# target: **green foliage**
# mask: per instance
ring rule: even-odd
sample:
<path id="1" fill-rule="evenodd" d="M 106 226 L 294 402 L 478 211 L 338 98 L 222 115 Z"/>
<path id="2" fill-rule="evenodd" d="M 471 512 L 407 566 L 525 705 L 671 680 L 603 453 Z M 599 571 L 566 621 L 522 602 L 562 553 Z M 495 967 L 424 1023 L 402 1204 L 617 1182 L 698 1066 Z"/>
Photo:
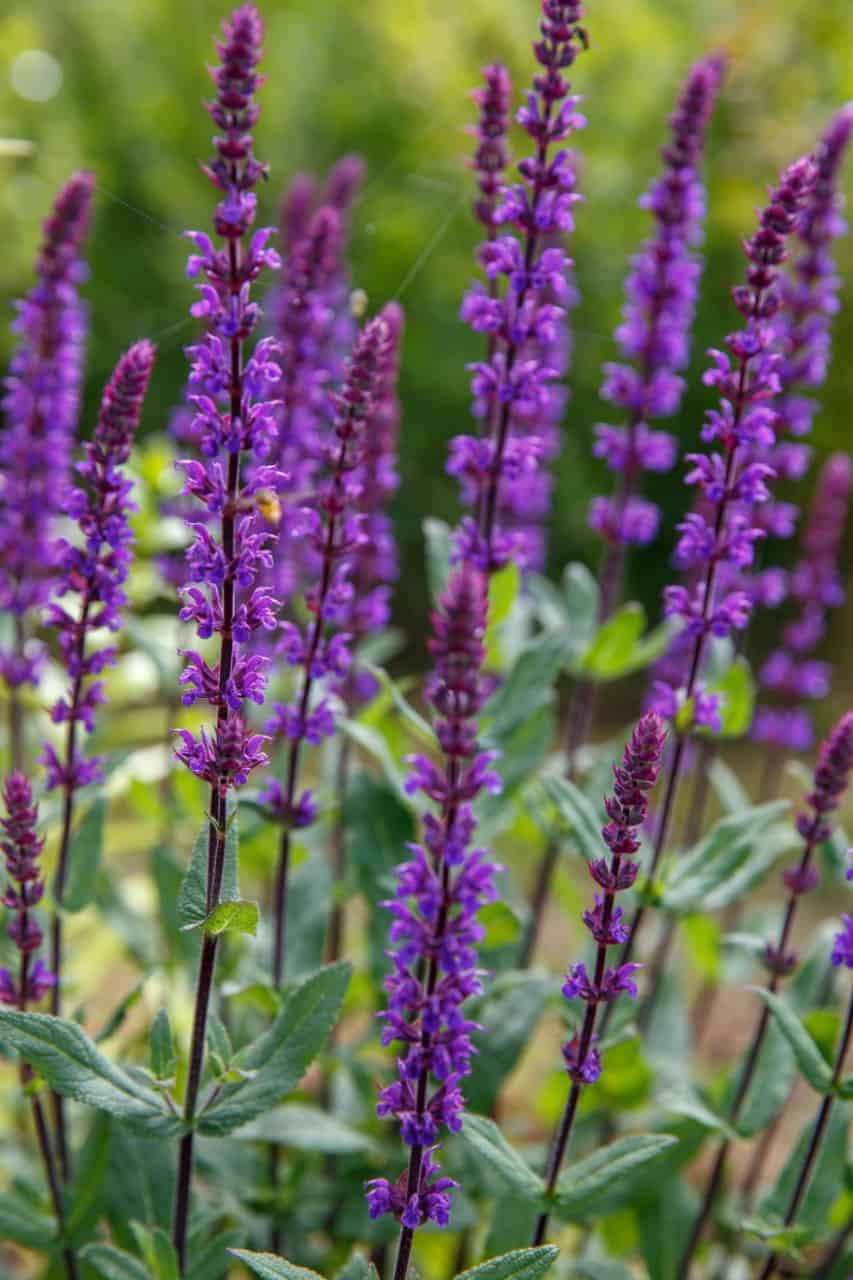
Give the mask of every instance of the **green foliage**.
<path id="1" fill-rule="evenodd" d="M 657 1180 L 655 1163 L 661 1155 L 678 1141 L 675 1137 L 665 1134 L 636 1135 L 619 1140 L 574 1163 L 570 1169 L 560 1177 L 555 1192 L 554 1211 L 561 1219 L 580 1222 L 608 1214 L 635 1200 Z"/>
<path id="2" fill-rule="evenodd" d="M 662 894 L 662 905 L 676 913 L 691 913 L 701 909 L 706 911 L 719 909 L 736 900 L 761 878 L 785 848 L 789 848 L 796 838 L 787 828 L 777 826 L 776 821 L 788 807 L 785 801 L 776 801 L 721 818 L 701 841 L 672 865 L 666 877 Z"/>
<path id="3" fill-rule="evenodd" d="M 189 867 L 180 887 L 177 904 L 179 921 L 183 930 L 190 930 L 206 924 L 208 918 L 207 903 L 207 876 L 209 841 L 209 823 L 205 822 L 199 831 L 194 843 Z M 239 900 L 238 862 L 239 858 L 239 836 L 236 809 L 230 818 L 226 832 L 224 863 L 220 899 L 231 902 Z"/>
<path id="4" fill-rule="evenodd" d="M 322 1280 L 318 1273 L 310 1269 L 295 1265 L 276 1255 L 269 1253 L 259 1253 L 241 1249 L 231 1249 L 229 1252 L 244 1263 L 251 1272 L 264 1280 Z"/>
<path id="5" fill-rule="evenodd" d="M 558 1251 L 554 1246 L 547 1245 L 531 1248 L 515 1250 L 490 1259 L 459 1274 L 456 1280 L 536 1280 L 548 1270 L 558 1256 Z"/>
<path id="6" fill-rule="evenodd" d="M 534 1173 L 522 1158 L 508 1142 L 495 1122 L 487 1117 L 467 1114 L 463 1123 L 462 1134 L 466 1141 L 486 1163 L 489 1170 L 503 1187 L 529 1201 L 537 1201 L 544 1191 L 544 1184 L 541 1178 Z"/>
<path id="7" fill-rule="evenodd" d="M 203 1112 L 198 1124 L 199 1131 L 210 1136 L 222 1136 L 254 1119 L 272 1106 L 298 1083 L 309 1064 L 323 1047 L 337 1019 L 351 976 L 350 965 L 337 962 L 309 978 L 289 994 L 280 1012 L 270 1027 L 251 1044 L 235 1055 L 231 1065 L 248 1077 L 239 1082 L 225 1084 L 214 1103 Z"/>
<path id="8" fill-rule="evenodd" d="M 56 1092 L 121 1118 L 137 1132 L 172 1139 L 182 1132 L 182 1123 L 166 1106 L 161 1096 L 104 1057 L 77 1024 L 48 1015 L 0 1009 L 0 1040 L 15 1050 L 41 1073 Z"/>
<path id="9" fill-rule="evenodd" d="M 63 905 L 66 911 L 77 912 L 87 906 L 93 897 L 97 875 L 102 855 L 107 804 L 104 796 L 99 796 L 91 804 L 71 838 L 68 855 L 68 879 L 63 899 Z"/>
<path id="10" fill-rule="evenodd" d="M 799 1071 L 815 1091 L 823 1094 L 830 1093 L 832 1086 L 832 1073 L 815 1042 L 798 1017 L 785 1001 L 768 990 L 757 989 L 757 993 L 769 1008 L 782 1034 L 793 1052 Z"/>

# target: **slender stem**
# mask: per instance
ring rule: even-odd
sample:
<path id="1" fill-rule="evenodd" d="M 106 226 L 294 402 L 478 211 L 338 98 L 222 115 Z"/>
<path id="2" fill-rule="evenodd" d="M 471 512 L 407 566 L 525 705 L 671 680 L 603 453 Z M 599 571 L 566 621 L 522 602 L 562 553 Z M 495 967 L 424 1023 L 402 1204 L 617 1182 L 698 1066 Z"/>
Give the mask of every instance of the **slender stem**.
<path id="1" fill-rule="evenodd" d="M 784 1227 L 790 1227 L 794 1222 L 807 1190 L 812 1172 L 828 1123 L 835 1096 L 833 1092 L 824 1097 L 818 1110 L 813 1131 L 798 1178 L 789 1202 L 784 1220 Z M 851 993 L 844 1028 L 836 1055 L 832 1079 L 833 1090 L 840 1081 L 853 1032 L 853 993 Z M 756 1280 L 770 1280 L 778 1264 L 778 1253 L 773 1252 L 768 1257 Z"/>
<path id="2" fill-rule="evenodd" d="M 178 1258 L 180 1274 L 184 1274 L 194 1151 L 193 1128 L 203 1067 L 207 1020 L 214 980 L 219 937 L 205 933 L 202 943 L 196 990 L 188 1074 L 183 1114 L 188 1131 L 180 1141 L 173 1218 L 173 1242 Z M 222 586 L 222 620 L 217 701 L 217 725 L 223 725 L 229 716 L 225 690 L 232 673 L 234 650 L 233 629 L 236 587 L 234 563 L 236 543 L 236 521 L 240 482 L 240 452 L 232 452 L 228 460 L 226 496 L 221 517 L 221 539 L 226 570 Z M 227 814 L 227 795 L 217 779 L 211 782 L 206 887 L 206 906 L 208 915 L 218 902 L 224 870 Z M 231 422 L 241 418 L 243 342 L 237 335 L 230 339 L 230 372 L 229 409 Z M 241 247 L 238 241 L 228 240 L 229 288 L 233 299 L 239 298 L 241 287 Z M 232 170 L 232 181 L 236 181 L 236 171 Z"/>
<path id="3" fill-rule="evenodd" d="M 340 959 L 343 936 L 343 905 L 338 895 L 346 873 L 346 832 L 344 806 L 348 787 L 351 761 L 351 742 L 346 738 L 340 745 L 337 762 L 336 777 L 336 789 L 339 802 L 331 848 L 331 866 L 334 897 L 331 912 L 326 947 L 327 962 L 332 963 Z"/>
<path id="4" fill-rule="evenodd" d="M 707 1221 L 711 1214 L 722 1179 L 730 1143 L 726 1140 L 721 1143 L 710 1178 L 679 1269 L 677 1280 L 687 1280 L 695 1251 L 699 1244 Z M 770 1021 L 770 1008 L 765 1004 L 762 1008 L 730 1111 L 729 1119 L 731 1124 L 736 1124 L 754 1076 Z M 775 948 L 776 956 L 784 956 L 795 918 L 799 894 L 790 892 Z M 799 866 L 801 873 L 809 867 L 814 852 L 815 842 L 812 836 L 805 843 Z M 780 972 L 774 971 L 768 984 L 770 992 L 775 993 L 780 983 Z"/>
<path id="5" fill-rule="evenodd" d="M 563 1114 L 552 1143 L 546 1174 L 546 1193 L 550 1197 L 555 1188 L 572 1131 L 582 1088 L 582 1084 L 577 1080 L 573 1080 Z M 599 1004 L 598 999 L 592 999 L 587 1002 L 576 1059 L 578 1067 L 582 1068 L 592 1044 Z M 594 977 L 591 985 L 594 992 L 600 992 L 605 972 L 608 947 L 608 943 L 599 941 L 597 945 Z M 602 937 L 607 938 L 615 904 L 615 890 L 607 889 L 604 893 L 600 930 Z M 538 1216 L 531 1242 L 533 1246 L 542 1244 L 545 1238 L 550 1214 L 547 1210 Z M 610 875 L 612 883 L 617 884 L 621 863 L 621 853 L 614 852 L 610 864 Z"/>

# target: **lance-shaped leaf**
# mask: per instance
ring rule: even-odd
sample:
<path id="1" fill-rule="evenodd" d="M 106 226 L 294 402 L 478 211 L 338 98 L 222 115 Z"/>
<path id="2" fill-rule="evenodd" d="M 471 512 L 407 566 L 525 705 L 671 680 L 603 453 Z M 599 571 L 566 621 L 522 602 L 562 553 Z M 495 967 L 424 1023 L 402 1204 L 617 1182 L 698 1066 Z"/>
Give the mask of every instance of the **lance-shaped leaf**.
<path id="1" fill-rule="evenodd" d="M 484 1116 L 467 1114 L 463 1123 L 462 1134 L 465 1139 L 488 1164 L 489 1169 L 507 1189 L 529 1200 L 537 1200 L 544 1194 L 544 1182 L 527 1164 L 520 1155 L 507 1141 L 494 1121 Z"/>
<path id="2" fill-rule="evenodd" d="M 698 844 L 676 862 L 667 875 L 662 895 L 662 906 L 678 914 L 699 910 L 707 911 L 725 906 L 735 900 L 759 878 L 788 845 L 791 837 L 786 828 L 778 830 L 773 826 L 787 807 L 787 801 L 776 801 L 721 818 Z"/>
<path id="3" fill-rule="evenodd" d="M 194 844 L 189 867 L 180 887 L 178 898 L 178 916 L 181 927 L 185 929 L 202 925 L 207 917 L 207 878 L 209 826 L 206 822 L 199 831 Z M 240 899 L 238 876 L 239 844 L 238 821 L 236 810 L 229 819 L 226 833 L 225 852 L 220 899 L 234 901 Z"/>
<path id="4" fill-rule="evenodd" d="M 62 904 L 66 911 L 76 912 L 88 905 L 93 895 L 103 847 L 106 801 L 100 795 L 91 805 L 72 836 L 68 857 L 68 880 Z"/>
<path id="5" fill-rule="evenodd" d="M 160 1094 L 144 1085 L 105 1057 L 77 1024 L 51 1015 L 0 1009 L 0 1040 L 16 1050 L 23 1059 L 38 1070 L 56 1092 L 121 1118 L 137 1132 L 164 1137 L 176 1137 L 185 1130 L 182 1121 L 169 1110 Z"/>
<path id="6" fill-rule="evenodd" d="M 290 993 L 272 1025 L 258 1039 L 235 1055 L 231 1065 L 251 1076 L 243 1082 L 225 1085 L 215 1103 L 201 1115 L 198 1127 L 201 1133 L 213 1136 L 222 1136 L 249 1122 L 274 1105 L 298 1083 L 310 1063 L 323 1047 L 340 1011 L 351 976 L 351 966 L 338 962 L 319 971 Z"/>
<path id="7" fill-rule="evenodd" d="M 92 1267 L 103 1280 L 152 1280 L 151 1274 L 141 1260 L 124 1250 L 111 1245 L 96 1243 L 85 1246 L 80 1252 L 80 1258 Z"/>
<path id="8" fill-rule="evenodd" d="M 487 1260 L 474 1267 L 459 1274 L 456 1280 L 536 1280 L 546 1272 L 558 1255 L 557 1247 L 548 1245 L 514 1250 Z"/>
<path id="9" fill-rule="evenodd" d="M 651 1134 L 628 1137 L 602 1148 L 576 1163 L 557 1182 L 553 1211 L 564 1220 L 579 1221 L 613 1212 L 627 1203 L 655 1178 L 654 1163 L 678 1140 L 669 1134 Z"/>
<path id="10" fill-rule="evenodd" d="M 543 785 L 549 797 L 557 807 L 561 818 L 569 826 L 572 840 L 583 857 L 589 862 L 603 856 L 604 846 L 601 831 L 602 823 L 593 803 L 575 784 L 566 778 L 553 776 L 543 778 Z"/>
<path id="11" fill-rule="evenodd" d="M 238 1249 L 230 1249 L 230 1254 L 243 1262 L 252 1272 L 263 1280 L 323 1280 L 319 1273 L 310 1269 L 294 1264 L 275 1254 Z"/>
<path id="12" fill-rule="evenodd" d="M 781 1031 L 791 1048 L 801 1073 L 816 1092 L 826 1094 L 832 1092 L 832 1072 L 814 1040 L 789 1005 L 770 991 L 760 988 L 753 988 L 769 1008 Z"/>

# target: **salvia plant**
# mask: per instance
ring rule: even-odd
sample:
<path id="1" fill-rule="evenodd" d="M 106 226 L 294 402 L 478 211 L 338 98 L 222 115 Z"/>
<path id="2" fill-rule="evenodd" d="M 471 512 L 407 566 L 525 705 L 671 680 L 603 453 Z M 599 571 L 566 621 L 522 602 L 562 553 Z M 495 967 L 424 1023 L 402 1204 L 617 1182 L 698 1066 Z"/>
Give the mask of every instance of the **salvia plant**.
<path id="1" fill-rule="evenodd" d="M 370 306 L 351 267 L 351 233 L 366 174 L 363 158 L 347 153 L 324 175 L 288 174 L 278 204 L 253 140 L 263 98 L 264 19 L 250 3 L 224 18 L 211 67 L 212 155 L 201 171 L 215 192 L 209 229 L 189 231 L 187 377 L 170 423 L 149 422 L 144 398 L 157 369 L 155 343 L 142 337 L 120 352 L 90 425 L 80 403 L 88 318 L 82 294 L 96 176 L 72 174 L 47 213 L 31 287 L 16 305 L 0 435 L 0 673 L 4 703 L 0 1037 L 7 1132 L 0 1169 L 1 1274 L 76 1280 L 408 1280 L 536 1280 L 546 1272 L 589 1280 L 735 1280 L 853 1276 L 853 1186 L 847 1104 L 853 1096 L 853 912 L 843 910 L 853 872 L 842 821 L 853 765 L 853 717 L 829 639 L 845 601 L 844 556 L 853 456 L 808 442 L 830 370 L 832 319 L 845 299 L 833 248 L 846 231 L 842 194 L 853 107 L 842 105 L 806 154 L 755 179 L 756 223 L 743 226 L 744 277 L 730 289 L 736 319 L 692 389 L 693 321 L 702 318 L 706 165 L 729 58 L 711 48 L 687 67 L 672 110 L 661 109 L 661 167 L 638 200 L 651 228 L 627 267 L 621 314 L 600 384 L 608 422 L 584 422 L 571 405 L 572 311 L 582 301 L 568 243 L 584 198 L 581 98 L 574 85 L 596 44 L 575 1 L 530 0 L 532 81 L 517 102 L 508 69 L 492 60 L 474 91 L 467 182 L 478 279 L 458 289 L 472 397 L 472 428 L 448 436 L 447 471 L 460 485 L 459 519 L 424 526 L 431 607 L 424 677 L 404 671 L 406 638 L 394 624 L 399 503 L 415 480 L 407 463 L 404 308 L 395 297 Z M 555 478 L 586 450 L 613 475 L 586 517 L 602 548 L 598 572 L 574 562 L 555 580 L 546 572 Z M 653 624 L 628 592 L 652 553 L 668 561 L 668 580 Z M 682 459 L 685 485 L 674 521 L 655 484 Z M 136 732 L 138 705 L 157 709 L 157 734 Z M 159 433 L 155 476 L 140 433 Z M 690 391 L 707 398 L 703 418 L 692 422 Z"/>

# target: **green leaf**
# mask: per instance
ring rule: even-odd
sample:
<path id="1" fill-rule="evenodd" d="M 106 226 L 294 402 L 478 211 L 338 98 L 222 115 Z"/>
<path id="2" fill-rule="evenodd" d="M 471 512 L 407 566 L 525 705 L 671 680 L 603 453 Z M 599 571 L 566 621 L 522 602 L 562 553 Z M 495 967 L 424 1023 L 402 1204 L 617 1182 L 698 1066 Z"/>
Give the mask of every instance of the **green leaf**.
<path id="1" fill-rule="evenodd" d="M 602 823 L 599 815 L 589 798 L 569 779 L 556 776 L 543 777 L 543 785 L 549 797 L 557 807 L 561 817 L 570 829 L 572 839 L 582 857 L 589 862 L 602 856 L 604 847 L 601 833 Z"/>
<path id="2" fill-rule="evenodd" d="M 178 916 L 181 927 L 186 930 L 202 925 L 207 917 L 207 878 L 209 835 L 209 823 L 205 822 L 196 837 L 188 870 L 182 881 L 178 897 Z M 220 896 L 222 900 L 231 901 L 239 899 L 238 874 L 239 840 L 237 815 L 235 810 L 229 820 L 226 832 L 224 867 Z"/>
<path id="3" fill-rule="evenodd" d="M 505 902 L 495 901 L 482 908 L 478 914 L 478 922 L 485 930 L 481 945 L 486 950 L 498 949 L 510 945 L 518 939 L 521 929 L 521 923 L 518 916 Z"/>
<path id="4" fill-rule="evenodd" d="M 737 1141 L 738 1135 L 735 1129 L 720 1115 L 699 1099 L 690 1095 L 670 1095 L 666 1094 L 659 1099 L 668 1114 L 685 1117 L 696 1122 L 704 1128 L 722 1134 L 728 1141 Z"/>
<path id="5" fill-rule="evenodd" d="M 372 1262 L 362 1254 L 355 1251 L 350 1258 L 336 1275 L 335 1280 L 379 1280 L 376 1268 Z"/>
<path id="6" fill-rule="evenodd" d="M 473 1111 L 487 1113 L 491 1110 L 505 1079 L 521 1057 L 541 1017 L 550 987 L 548 979 L 541 975 L 524 971 L 515 971 L 502 974 L 491 984 L 485 994 L 470 1004 L 470 1017 L 483 1027 L 483 1043 L 489 1048 L 475 1057 L 472 1074 L 466 1082 L 467 1102 Z"/>
<path id="7" fill-rule="evenodd" d="M 521 722 L 528 720 L 537 710 L 550 704 L 554 696 L 554 685 L 561 666 L 565 645 L 565 638 L 558 634 L 546 632 L 524 650 L 507 675 L 485 704 L 482 714 L 486 727 L 484 735 L 488 742 L 499 747 Z"/>
<path id="8" fill-rule="evenodd" d="M 56 1242 L 57 1234 L 55 1221 L 52 1216 L 42 1212 L 25 1198 L 12 1189 L 0 1193 L 0 1239 L 21 1245 L 25 1247 L 46 1251 Z"/>
<path id="9" fill-rule="evenodd" d="M 314 1151 L 331 1154 L 346 1154 L 370 1149 L 373 1144 L 368 1136 L 318 1107 L 300 1103 L 286 1103 L 234 1131 L 233 1136 L 239 1140 L 273 1142 L 305 1151 Z"/>
<path id="10" fill-rule="evenodd" d="M 800 1072 L 815 1091 L 821 1094 L 829 1094 L 832 1090 L 832 1072 L 822 1055 L 817 1045 L 790 1006 L 770 991 L 762 988 L 752 988 L 766 1004 L 777 1021 L 779 1027 L 792 1049 Z"/>
<path id="11" fill-rule="evenodd" d="M 218 936 L 224 933 L 243 933 L 255 937 L 260 914 L 258 902 L 239 899 L 235 901 L 222 901 L 214 909 L 203 923 L 205 933 Z"/>
<path id="12" fill-rule="evenodd" d="M 190 1240 L 190 1259 L 187 1266 L 186 1280 L 221 1280 L 228 1274 L 230 1263 L 228 1255 L 230 1249 L 239 1245 L 244 1237 L 244 1229 L 232 1228 L 218 1233 L 217 1235 L 198 1244 Z"/>
<path id="13" fill-rule="evenodd" d="M 381 768 L 385 778 L 391 785 L 398 798 L 405 804 L 410 804 L 405 788 L 406 774 L 392 752 L 386 739 L 380 731 L 373 726 L 356 719 L 341 716 L 338 723 L 342 731 L 363 750 L 377 761 Z"/>
<path id="14" fill-rule="evenodd" d="M 510 616 L 519 596 L 521 587 L 521 573 L 518 565 L 511 561 L 505 567 L 490 575 L 488 589 L 489 604 L 487 617 L 488 619 L 485 639 L 486 651 L 486 668 L 500 670 L 505 664 L 501 643 L 502 629 Z"/>
<path id="15" fill-rule="evenodd" d="M 180 1273 L 176 1251 L 170 1239 L 161 1228 L 155 1227 L 152 1233 L 152 1243 L 155 1272 L 159 1280 L 180 1280 Z"/>
<path id="16" fill-rule="evenodd" d="M 736 772 L 717 754 L 711 763 L 709 771 L 709 779 L 716 795 L 725 811 L 730 814 L 739 812 L 748 809 L 750 805 L 749 797 Z"/>
<path id="17" fill-rule="evenodd" d="M 736 1127 L 739 1135 L 748 1138 L 763 1130 L 774 1118 L 787 1101 L 794 1082 L 796 1067 L 794 1055 L 778 1023 L 772 1020 L 767 1029 L 750 1086 L 740 1108 Z M 734 1094 L 740 1074 L 736 1072 L 732 1081 L 730 1102 L 734 1101 Z M 749 1058 L 746 1054 L 741 1065 L 741 1071 Z"/>
<path id="18" fill-rule="evenodd" d="M 426 543 L 426 557 L 427 577 L 431 596 L 434 602 L 443 593 L 449 577 L 452 548 L 452 529 L 447 523 L 435 518 L 426 518 L 422 524 Z"/>
<path id="19" fill-rule="evenodd" d="M 232 1065 L 237 1069 L 254 1073 L 251 1079 L 238 1083 L 225 1085 L 216 1102 L 201 1115 L 198 1127 L 200 1132 L 213 1136 L 222 1136 L 247 1123 L 271 1107 L 299 1082 L 308 1065 L 322 1048 L 339 1014 L 351 976 L 351 966 L 338 962 L 319 971 L 290 993 L 272 1025 L 252 1044 L 235 1055 Z"/>
<path id="20" fill-rule="evenodd" d="M 554 1211 L 560 1218 L 570 1221 L 579 1221 L 613 1212 L 632 1200 L 640 1189 L 648 1184 L 654 1162 L 678 1140 L 669 1134 L 651 1134 L 627 1137 L 600 1149 L 577 1163 L 559 1179 L 555 1192 Z"/>
<path id="21" fill-rule="evenodd" d="M 160 1008 L 155 1016 L 150 1033 L 150 1065 L 152 1073 L 157 1080 L 168 1080 L 173 1076 L 177 1059 L 168 1011 L 164 1008 Z"/>
<path id="22" fill-rule="evenodd" d="M 252 1272 L 263 1280 L 324 1280 L 316 1271 L 293 1264 L 273 1253 L 262 1253 L 239 1249 L 230 1249 L 229 1253 L 243 1262 Z"/>
<path id="23" fill-rule="evenodd" d="M 139 1002 L 143 994 L 146 980 L 144 976 L 128 992 L 119 1003 L 93 1038 L 98 1045 L 107 1040 L 120 1029 L 131 1009 Z"/>
<path id="24" fill-rule="evenodd" d="M 546 1272 L 557 1258 L 559 1251 L 555 1246 L 543 1246 L 514 1250 L 487 1260 L 459 1274 L 456 1280 L 536 1280 Z"/>
<path id="25" fill-rule="evenodd" d="M 685 917 L 681 925 L 682 933 L 691 961 L 691 968 L 703 982 L 717 982 L 721 974 L 721 939 L 719 923 L 711 917 L 699 913 Z"/>
<path id="26" fill-rule="evenodd" d="M 530 1200 L 536 1200 L 544 1193 L 544 1183 L 507 1141 L 494 1121 L 484 1116 L 466 1114 L 463 1124 L 462 1136 L 488 1164 L 490 1170 L 509 1190 Z"/>
<path id="27" fill-rule="evenodd" d="M 623 674 L 630 665 L 631 655 L 645 628 L 646 616 L 642 606 L 632 601 L 624 605 L 599 627 L 593 640 L 582 661 L 582 669 L 590 678 L 600 681 L 612 680 Z"/>
<path id="28" fill-rule="evenodd" d="M 141 1133 L 171 1138 L 179 1135 L 185 1130 L 181 1120 L 168 1111 L 160 1095 L 105 1058 L 77 1024 L 46 1014 L 0 1010 L 0 1037 L 41 1073 L 56 1092 L 124 1119 L 130 1127 Z"/>
<path id="29" fill-rule="evenodd" d="M 720 711 L 721 729 L 712 737 L 722 739 L 741 738 L 750 728 L 753 717 L 756 689 L 750 665 L 745 657 L 737 655 L 721 678 L 708 684 L 708 691 L 723 695 Z"/>
<path id="30" fill-rule="evenodd" d="M 99 796 L 90 806 L 72 836 L 68 856 L 68 878 L 62 905 L 68 912 L 77 912 L 87 906 L 92 898 L 102 854 L 105 820 L 107 807 L 105 797 Z"/>
<path id="31" fill-rule="evenodd" d="M 68 1198 L 68 1210 L 66 1220 L 67 1235 L 71 1239 L 90 1230 L 100 1214 L 104 1182 L 109 1162 L 111 1137 L 112 1119 L 108 1114 L 96 1111 L 82 1153 L 75 1162 L 73 1182 Z"/>
<path id="32" fill-rule="evenodd" d="M 89 1264 L 106 1280 L 152 1280 L 151 1274 L 139 1259 L 126 1251 L 111 1245 L 96 1243 L 85 1246 L 79 1253 L 80 1258 Z"/>
<path id="33" fill-rule="evenodd" d="M 229 1064 L 234 1055 L 233 1045 L 227 1029 L 221 1019 L 214 1014 L 209 1014 L 206 1034 L 208 1043 L 212 1051 L 216 1053 L 223 1063 Z"/>
<path id="34" fill-rule="evenodd" d="M 807 1189 L 796 1218 L 795 1227 L 816 1231 L 825 1227 L 833 1205 L 838 1198 L 844 1183 L 848 1123 L 847 1108 L 832 1104 L 821 1143 L 813 1163 Z M 783 1221 L 802 1169 L 815 1132 L 815 1117 L 811 1116 L 806 1121 L 773 1189 L 760 1205 L 761 1216 L 770 1220 Z"/>
<path id="35" fill-rule="evenodd" d="M 395 708 L 406 725 L 417 739 L 426 746 L 433 748 L 436 746 L 436 736 L 431 725 L 406 698 L 400 686 L 384 668 L 362 661 L 358 665 L 369 672 L 389 695 Z"/>
<path id="36" fill-rule="evenodd" d="M 568 623 L 568 635 L 565 657 L 568 668 L 573 671 L 589 649 L 596 635 L 600 598 L 600 594 L 597 580 L 585 565 L 575 562 L 565 568 L 562 579 L 562 587 Z"/>
<path id="37" fill-rule="evenodd" d="M 286 972 L 295 980 L 314 972 L 322 965 L 325 940 L 328 927 L 332 889 L 332 878 L 329 857 L 320 849 L 313 851 L 291 871 L 286 906 Z"/>
<path id="38" fill-rule="evenodd" d="M 790 843 L 793 834 L 786 828 L 775 828 L 774 824 L 787 807 L 787 801 L 776 801 L 720 818 L 704 838 L 670 867 L 663 887 L 662 902 L 667 909 L 679 914 L 716 910 L 738 899 L 755 882 Z"/>

